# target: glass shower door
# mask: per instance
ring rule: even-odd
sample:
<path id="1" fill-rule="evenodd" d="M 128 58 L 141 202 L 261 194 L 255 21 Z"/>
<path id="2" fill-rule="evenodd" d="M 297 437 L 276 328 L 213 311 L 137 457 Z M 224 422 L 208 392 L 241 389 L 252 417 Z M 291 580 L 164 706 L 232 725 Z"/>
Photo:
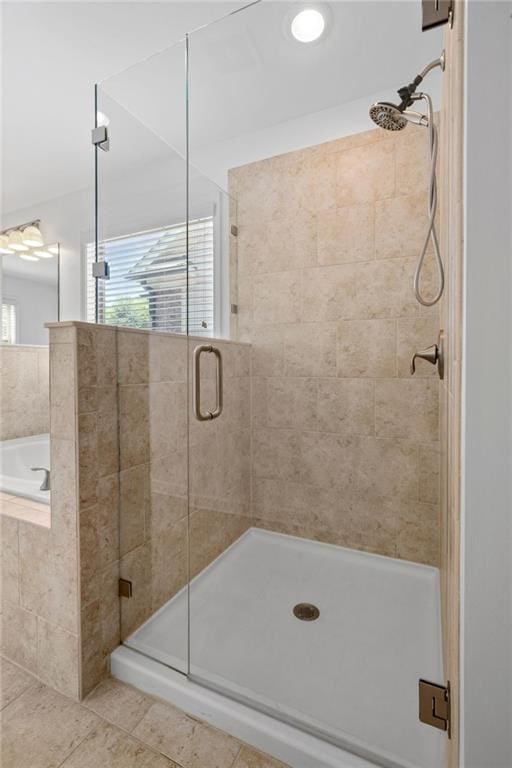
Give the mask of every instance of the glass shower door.
<path id="1" fill-rule="evenodd" d="M 108 144 L 97 145 L 97 259 L 108 263 L 108 277 L 89 282 L 88 319 L 117 327 L 118 432 L 119 456 L 118 484 L 108 486 L 118 499 L 119 529 L 110 533 L 118 544 L 119 575 L 131 593 L 120 598 L 121 640 L 125 645 L 184 673 L 188 671 L 188 614 L 186 597 L 188 576 L 188 524 L 187 403 L 189 384 L 187 329 L 187 241 L 185 97 L 185 46 L 184 41 L 98 84 L 96 92 L 97 123 L 105 128 Z M 184 596 L 170 626 L 153 620 L 163 606 L 178 595 Z M 95 260 L 94 237 L 87 249 L 88 262 Z"/>
<path id="2" fill-rule="evenodd" d="M 417 678 L 442 679 L 439 604 L 437 474 L 437 382 L 426 377 L 410 382 L 407 355 L 422 334 L 436 338 L 440 320 L 435 311 L 420 314 L 411 289 L 417 231 L 400 232 L 402 207 L 425 203 L 405 172 L 413 146 L 421 169 L 421 137 L 412 130 L 402 139 L 369 129 L 369 95 L 353 93 L 338 73 L 347 71 L 352 32 L 356 40 L 361 26 L 357 4 L 334 4 L 331 31 L 319 45 L 303 46 L 282 32 L 290 5 L 278 2 L 256 4 L 193 33 L 189 39 L 189 186 L 189 328 L 189 363 L 192 373 L 189 408 L 189 644 L 190 676 L 196 681 L 384 766 L 442 768 L 443 738 L 417 721 Z M 212 237 L 201 255 L 215 265 L 211 299 L 193 293 L 192 231 L 197 219 L 211 217 Z M 433 483 L 420 499 L 420 478 L 430 469 Z M 419 410 L 404 420 L 401 404 L 413 402 Z M 413 58 L 433 57 L 418 48 L 407 65 L 414 72 Z M 218 324 L 201 315 L 206 303 Z M 407 246 L 394 250 L 398 232 Z"/>

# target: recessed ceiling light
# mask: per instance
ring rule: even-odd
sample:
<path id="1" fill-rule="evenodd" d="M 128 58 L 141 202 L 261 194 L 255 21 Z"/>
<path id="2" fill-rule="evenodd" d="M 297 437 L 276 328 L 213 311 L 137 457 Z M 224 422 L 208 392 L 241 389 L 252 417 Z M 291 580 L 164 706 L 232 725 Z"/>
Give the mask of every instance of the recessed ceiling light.
<path id="1" fill-rule="evenodd" d="M 18 253 L 18 255 L 21 259 L 34 262 L 39 261 L 38 257 L 30 253 Z"/>
<path id="2" fill-rule="evenodd" d="M 292 18 L 290 30 L 293 36 L 297 41 L 304 43 L 314 42 L 320 38 L 324 32 L 326 24 L 324 16 L 317 8 L 303 8 Z"/>

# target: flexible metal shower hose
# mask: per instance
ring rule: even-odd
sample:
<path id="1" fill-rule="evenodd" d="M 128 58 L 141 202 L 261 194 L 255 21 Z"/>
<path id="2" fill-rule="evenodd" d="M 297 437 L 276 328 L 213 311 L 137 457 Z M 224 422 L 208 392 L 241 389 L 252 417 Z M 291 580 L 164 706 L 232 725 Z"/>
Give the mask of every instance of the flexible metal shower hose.
<path id="1" fill-rule="evenodd" d="M 434 306 L 440 299 L 444 290 L 444 271 L 435 224 L 435 219 L 437 208 L 437 190 L 436 167 L 438 148 L 438 133 L 435 125 L 432 100 L 428 94 L 422 93 L 418 96 L 427 102 L 428 114 L 429 149 L 431 164 L 428 194 L 428 224 L 423 245 L 419 254 L 413 281 L 414 291 L 417 301 L 424 306 Z M 426 299 L 422 294 L 420 288 L 420 279 L 425 257 L 430 239 L 432 241 L 439 282 L 438 290 L 433 299 Z"/>

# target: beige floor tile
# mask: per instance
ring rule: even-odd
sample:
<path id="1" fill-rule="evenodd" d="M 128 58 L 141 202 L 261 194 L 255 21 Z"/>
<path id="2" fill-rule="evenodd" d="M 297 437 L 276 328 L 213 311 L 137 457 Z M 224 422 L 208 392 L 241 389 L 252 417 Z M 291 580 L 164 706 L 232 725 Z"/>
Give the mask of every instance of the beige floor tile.
<path id="1" fill-rule="evenodd" d="M 177 768 L 176 764 L 162 755 L 157 754 L 125 733 L 106 723 L 102 723 L 87 736 L 69 758 L 64 761 L 61 768 Z"/>
<path id="2" fill-rule="evenodd" d="M 253 749 L 251 747 L 243 746 L 234 765 L 234 768 L 288 768 L 285 764 Z"/>
<path id="3" fill-rule="evenodd" d="M 33 677 L 22 669 L 4 659 L 0 659 L 0 709 L 2 709 L 26 690 L 31 685 L 36 681 Z"/>
<path id="4" fill-rule="evenodd" d="M 83 702 L 85 706 L 92 710 L 98 715 L 130 732 L 134 729 L 155 701 L 136 689 L 112 679 L 107 679 L 98 685 Z"/>
<path id="5" fill-rule="evenodd" d="M 98 718 L 93 713 L 67 698 L 40 684 L 35 684 L 29 688 L 2 711 L 2 768 L 57 768 L 99 722 Z"/>
<path id="6" fill-rule="evenodd" d="M 185 768 L 231 768 L 240 747 L 239 742 L 224 733 L 192 719 L 170 705 L 155 703 L 133 732 L 135 736 L 177 762 Z"/>

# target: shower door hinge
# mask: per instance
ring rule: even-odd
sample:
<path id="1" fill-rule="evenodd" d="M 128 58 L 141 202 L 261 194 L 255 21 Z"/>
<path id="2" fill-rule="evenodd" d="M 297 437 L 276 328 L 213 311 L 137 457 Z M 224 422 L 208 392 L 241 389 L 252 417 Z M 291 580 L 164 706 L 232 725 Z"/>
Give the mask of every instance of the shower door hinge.
<path id="1" fill-rule="evenodd" d="M 449 738 L 451 738 L 450 705 L 450 683 L 444 686 L 421 679 L 419 681 L 419 720 L 424 723 L 447 732 Z"/>
<path id="2" fill-rule="evenodd" d="M 110 275 L 109 264 L 105 261 L 98 261 L 92 263 L 92 276 L 96 279 L 109 279 Z"/>
<path id="3" fill-rule="evenodd" d="M 435 27 L 448 23 L 453 27 L 453 0 L 422 0 L 422 31 L 426 31 Z"/>
<path id="4" fill-rule="evenodd" d="M 109 151 L 109 140 L 108 131 L 106 126 L 98 126 L 93 128 L 91 134 L 92 144 L 97 147 L 98 147 L 104 151 Z"/>
<path id="5" fill-rule="evenodd" d="M 131 598 L 133 593 L 132 581 L 121 578 L 119 579 L 119 588 L 118 593 L 120 597 Z"/>

